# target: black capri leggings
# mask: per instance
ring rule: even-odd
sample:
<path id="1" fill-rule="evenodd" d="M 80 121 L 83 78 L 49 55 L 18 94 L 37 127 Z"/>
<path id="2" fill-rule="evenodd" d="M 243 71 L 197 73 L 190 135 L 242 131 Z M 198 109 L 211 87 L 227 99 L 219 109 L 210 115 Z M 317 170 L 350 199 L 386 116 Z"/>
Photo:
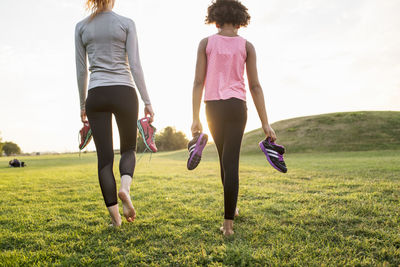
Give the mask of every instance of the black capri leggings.
<path id="1" fill-rule="evenodd" d="M 235 98 L 231 98 L 227 100 L 207 101 L 206 104 L 206 114 L 209 127 L 218 151 L 220 164 L 221 178 L 224 190 L 225 219 L 233 220 L 237 203 L 239 183 L 239 158 L 242 139 L 247 119 L 247 109 L 245 101 Z"/>
<path id="2" fill-rule="evenodd" d="M 89 90 L 88 96 L 86 102 L 86 112 L 93 135 L 97 153 L 98 161 L 98 174 L 101 190 L 107 207 L 112 206 L 117 204 L 117 199 L 116 184 L 113 172 L 114 153 L 113 149 L 112 126 L 112 114 L 114 114 L 119 129 L 120 141 L 120 149 L 121 157 L 119 165 L 120 174 L 132 176 L 134 171 L 136 158 L 135 153 L 136 149 L 137 131 L 138 107 L 138 100 L 135 89 L 128 86 L 117 85 L 111 86 L 97 87 Z"/>

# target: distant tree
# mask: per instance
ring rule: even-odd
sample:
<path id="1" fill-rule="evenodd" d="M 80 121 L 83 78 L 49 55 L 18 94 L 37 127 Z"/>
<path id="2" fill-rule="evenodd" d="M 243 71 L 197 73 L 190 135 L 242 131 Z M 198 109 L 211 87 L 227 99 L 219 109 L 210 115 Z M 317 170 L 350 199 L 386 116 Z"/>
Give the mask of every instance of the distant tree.
<path id="1" fill-rule="evenodd" d="M 3 145 L 2 150 L 7 156 L 21 154 L 21 150 L 19 146 L 16 144 L 12 142 L 5 142 Z"/>
<path id="2" fill-rule="evenodd" d="M 158 149 L 158 151 L 171 151 L 186 148 L 188 141 L 184 133 L 180 131 L 175 131 L 177 130 L 173 127 L 167 126 L 169 127 L 164 128 L 161 132 L 157 133 L 155 137 L 155 142 Z M 146 147 L 141 136 L 139 135 L 138 134 L 137 147 L 137 152 L 139 153 L 143 152 L 146 148 Z"/>
<path id="3" fill-rule="evenodd" d="M 156 135 L 156 144 L 159 150 L 162 151 L 170 151 L 182 149 L 186 147 L 188 142 L 188 141 L 184 133 L 180 131 L 176 131 L 176 129 L 172 127 L 165 127 L 161 132 Z"/>

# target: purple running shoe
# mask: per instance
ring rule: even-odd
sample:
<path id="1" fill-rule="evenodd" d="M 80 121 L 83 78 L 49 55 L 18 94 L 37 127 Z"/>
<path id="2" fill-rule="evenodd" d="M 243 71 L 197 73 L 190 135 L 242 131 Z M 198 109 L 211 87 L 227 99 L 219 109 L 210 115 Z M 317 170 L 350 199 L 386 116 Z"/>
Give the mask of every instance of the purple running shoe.
<path id="1" fill-rule="evenodd" d="M 277 170 L 281 172 L 286 173 L 287 171 L 287 167 L 285 163 L 283 157 L 284 152 L 285 154 L 285 148 L 282 146 L 275 143 L 268 137 L 268 138 L 260 142 L 259 145 L 261 149 L 264 153 L 268 161 L 271 165 L 273 167 Z"/>
<path id="2" fill-rule="evenodd" d="M 189 156 L 189 158 L 187 162 L 187 166 L 188 170 L 192 170 L 196 168 L 200 162 L 202 154 L 202 152 L 207 143 L 208 139 L 208 138 L 207 134 L 201 133 L 197 133 L 193 138 L 188 144 Z"/>

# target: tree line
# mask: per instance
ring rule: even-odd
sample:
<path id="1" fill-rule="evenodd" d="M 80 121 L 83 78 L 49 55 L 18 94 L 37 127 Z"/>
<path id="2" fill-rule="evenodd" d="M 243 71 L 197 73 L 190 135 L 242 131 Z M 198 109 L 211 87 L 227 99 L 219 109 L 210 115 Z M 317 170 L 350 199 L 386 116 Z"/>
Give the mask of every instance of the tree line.
<path id="1" fill-rule="evenodd" d="M 155 141 L 158 151 L 171 151 L 183 149 L 187 147 L 188 140 L 183 132 L 177 130 L 173 127 L 168 126 L 161 131 L 155 134 Z M 16 143 L 8 141 L 6 142 L 2 142 L 2 138 L 0 136 L 0 156 L 4 155 L 8 156 L 21 154 L 22 152 L 20 148 Z M 139 134 L 137 145 L 137 152 L 141 153 L 141 152 L 145 151 L 146 147 L 141 136 Z"/>

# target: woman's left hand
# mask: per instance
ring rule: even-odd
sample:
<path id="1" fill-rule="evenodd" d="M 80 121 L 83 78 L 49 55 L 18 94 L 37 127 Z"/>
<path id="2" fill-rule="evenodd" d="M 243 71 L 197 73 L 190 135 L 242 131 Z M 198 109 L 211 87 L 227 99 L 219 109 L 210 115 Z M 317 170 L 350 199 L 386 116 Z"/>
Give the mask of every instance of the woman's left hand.
<path id="1" fill-rule="evenodd" d="M 84 109 L 82 110 L 81 111 L 81 120 L 83 123 L 87 122 L 87 117 L 85 109 Z"/>
<path id="2" fill-rule="evenodd" d="M 270 137 L 271 139 L 271 141 L 275 141 L 277 137 L 276 138 L 276 134 L 275 132 L 269 124 L 265 125 L 263 125 L 263 128 L 262 126 L 264 132 L 266 136 L 266 137 Z"/>
<path id="3" fill-rule="evenodd" d="M 154 120 L 154 113 L 151 105 L 145 105 L 144 113 L 146 118 L 148 114 L 150 117 L 150 122 L 151 124 Z"/>

